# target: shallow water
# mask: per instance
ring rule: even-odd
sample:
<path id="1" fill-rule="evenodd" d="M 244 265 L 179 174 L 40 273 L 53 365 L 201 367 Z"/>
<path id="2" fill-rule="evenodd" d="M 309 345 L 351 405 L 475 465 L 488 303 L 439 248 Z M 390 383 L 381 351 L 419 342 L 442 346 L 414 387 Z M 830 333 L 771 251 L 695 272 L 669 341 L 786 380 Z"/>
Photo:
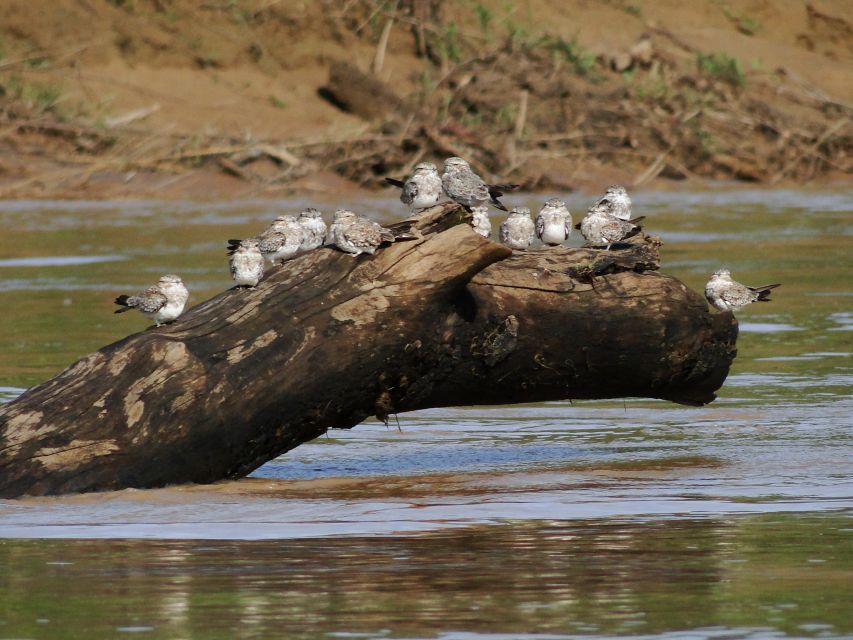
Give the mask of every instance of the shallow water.
<path id="1" fill-rule="evenodd" d="M 740 314 L 739 356 L 717 402 L 700 409 L 641 399 L 429 410 L 399 416 L 400 428 L 371 422 L 315 440 L 262 467 L 247 480 L 206 486 L 0 502 L 0 638 L 222 637 L 559 638 L 620 636 L 666 638 L 850 637 L 853 594 L 851 439 L 853 432 L 853 192 L 718 190 L 696 193 L 637 193 L 634 213 L 649 216 L 648 231 L 663 236 L 663 269 L 700 291 L 710 272 L 724 264 L 748 284 L 783 283 L 770 304 L 753 305 Z M 112 315 L 112 297 L 141 288 L 168 271 L 182 274 L 196 304 L 229 285 L 223 239 L 249 235 L 282 210 L 299 209 L 302 199 L 204 204 L 184 202 L 0 202 L 0 309 L 0 402 L 9 400 L 84 354 L 148 325 L 134 314 Z M 352 207 L 388 221 L 403 214 L 390 198 L 354 202 Z M 571 210 L 581 212 L 591 195 L 569 194 Z M 312 201 L 329 213 L 339 203 Z"/>

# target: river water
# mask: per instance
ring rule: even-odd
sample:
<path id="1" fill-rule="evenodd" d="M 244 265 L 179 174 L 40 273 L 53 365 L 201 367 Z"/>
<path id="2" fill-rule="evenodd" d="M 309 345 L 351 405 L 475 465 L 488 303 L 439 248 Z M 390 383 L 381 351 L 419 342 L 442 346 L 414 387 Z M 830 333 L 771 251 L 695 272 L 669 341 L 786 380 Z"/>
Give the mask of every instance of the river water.
<path id="1" fill-rule="evenodd" d="M 702 192 L 635 193 L 635 215 L 648 215 L 647 230 L 663 237 L 662 269 L 700 291 L 712 270 L 727 265 L 739 281 L 755 285 L 782 281 L 770 304 L 755 304 L 740 313 L 739 355 L 717 402 L 693 409 L 644 399 L 439 409 L 400 415 L 400 426 L 370 422 L 320 438 L 272 461 L 244 480 L 200 487 L 0 501 L 0 638 L 426 638 L 459 639 L 853 637 L 853 445 L 853 191 L 765 191 L 720 187 Z M 309 198 L 225 202 L 0 202 L 0 402 L 9 400 L 90 351 L 148 325 L 138 314 L 113 315 L 112 298 L 135 291 L 170 271 L 182 275 L 196 304 L 230 285 L 223 240 L 253 234 L 280 212 L 297 212 Z M 392 198 L 349 199 L 352 208 L 389 222 L 405 213 Z M 570 209 L 582 213 L 592 195 L 568 194 Z M 535 209 L 549 195 L 507 198 Z M 340 203 L 318 198 L 309 202 L 331 213 Z"/>

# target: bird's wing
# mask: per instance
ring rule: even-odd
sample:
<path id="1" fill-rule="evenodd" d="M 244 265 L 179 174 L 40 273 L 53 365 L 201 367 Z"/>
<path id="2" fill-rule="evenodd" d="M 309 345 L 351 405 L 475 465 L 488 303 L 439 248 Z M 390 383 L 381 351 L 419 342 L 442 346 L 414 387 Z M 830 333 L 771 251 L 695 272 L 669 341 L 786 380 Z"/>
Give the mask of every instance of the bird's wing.
<path id="1" fill-rule="evenodd" d="M 378 234 L 380 241 L 385 242 L 394 242 L 396 238 L 395 234 L 392 230 L 387 228 L 372 220 L 366 219 L 375 229 Z"/>
<path id="2" fill-rule="evenodd" d="M 129 299 L 128 303 L 133 302 L 132 306 L 146 313 L 155 313 L 167 304 L 168 299 L 157 286 L 147 288 L 146 290 L 134 298 Z"/>
<path id="3" fill-rule="evenodd" d="M 506 243 L 509 238 L 509 230 L 508 226 L 505 221 L 499 228 L 499 237 L 502 243 Z"/>
<path id="4" fill-rule="evenodd" d="M 381 226 L 372 221 L 364 220 L 360 220 L 342 229 L 342 234 L 346 240 L 355 246 L 361 248 L 378 246 L 382 241 Z"/>
<path id="5" fill-rule="evenodd" d="M 261 253 L 272 253 L 280 249 L 285 243 L 287 239 L 287 235 L 279 231 L 270 231 L 266 231 L 258 237 L 258 247 Z"/>
<path id="6" fill-rule="evenodd" d="M 632 226 L 625 222 L 615 218 L 609 218 L 601 224 L 601 237 L 607 242 L 617 242 L 623 239 Z"/>
<path id="7" fill-rule="evenodd" d="M 721 287 L 718 291 L 719 297 L 728 304 L 736 306 L 745 304 L 757 298 L 756 296 L 748 287 L 736 282 L 732 282 L 730 286 Z"/>
<path id="8" fill-rule="evenodd" d="M 609 213 L 612 211 L 612 203 L 607 194 L 598 199 L 593 205 L 593 207 L 598 207 L 604 205 L 606 211 Z"/>
<path id="9" fill-rule="evenodd" d="M 404 186 L 400 198 L 403 203 L 409 205 L 412 203 L 419 193 L 418 183 L 413 180 L 408 180 Z"/>
<path id="10" fill-rule="evenodd" d="M 472 187 L 472 194 L 479 200 L 489 200 L 496 201 L 496 198 L 493 198 L 491 194 L 488 186 L 477 177 L 477 182 Z"/>
<path id="11" fill-rule="evenodd" d="M 537 236 L 541 238 L 542 234 L 544 233 L 545 223 L 544 217 L 540 214 L 536 216 L 535 228 Z"/>
<path id="12" fill-rule="evenodd" d="M 623 233 L 622 239 L 626 239 L 634 236 L 638 234 L 642 231 L 642 227 L 638 224 L 634 223 L 640 221 L 645 217 L 641 217 L 632 221 L 626 221 L 616 218 L 620 222 L 622 223 Z"/>
<path id="13" fill-rule="evenodd" d="M 403 188 L 405 183 L 403 180 L 398 179 L 389 177 L 385 177 L 384 179 L 386 183 L 399 188 Z"/>

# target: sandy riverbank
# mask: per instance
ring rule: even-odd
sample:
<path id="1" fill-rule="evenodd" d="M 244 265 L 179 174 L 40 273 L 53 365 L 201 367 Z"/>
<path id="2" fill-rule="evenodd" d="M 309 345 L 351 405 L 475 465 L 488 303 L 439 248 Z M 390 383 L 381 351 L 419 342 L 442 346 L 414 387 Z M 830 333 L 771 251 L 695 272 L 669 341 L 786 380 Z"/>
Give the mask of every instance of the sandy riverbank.
<path id="1" fill-rule="evenodd" d="M 684 180 L 729 179 L 772 184 L 832 183 L 849 180 L 853 134 L 853 29 L 842 0 L 720 2 L 537 0 L 525 2 L 330 2 L 127 0 L 93 3 L 82 0 L 8 0 L 0 32 L 0 198 L 194 197 L 213 198 L 380 187 L 382 176 L 404 174 L 418 161 L 464 154 L 485 176 L 522 183 L 528 189 L 597 187 L 616 181 L 636 186 Z M 366 80 L 353 81 L 359 70 L 377 83 L 364 92 Z"/>

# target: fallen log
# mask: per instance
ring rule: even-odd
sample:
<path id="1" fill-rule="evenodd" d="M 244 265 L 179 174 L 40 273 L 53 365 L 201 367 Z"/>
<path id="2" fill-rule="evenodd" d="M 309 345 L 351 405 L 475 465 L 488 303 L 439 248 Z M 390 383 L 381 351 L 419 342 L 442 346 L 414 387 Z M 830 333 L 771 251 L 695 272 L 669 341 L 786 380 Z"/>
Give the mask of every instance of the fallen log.
<path id="1" fill-rule="evenodd" d="M 659 240 L 639 235 L 627 246 L 605 250 L 560 248 L 516 253 L 471 231 L 458 206 L 447 203 L 393 227 L 417 238 L 381 248 L 376 255 L 355 258 L 329 247 L 303 254 L 274 270 L 253 290 L 228 290 L 193 308 L 172 324 L 137 333 L 95 352 L 0 409 L 0 496 L 7 497 L 208 482 L 244 476 L 267 461 L 333 428 L 350 428 L 370 416 L 442 406 L 641 396 L 699 405 L 713 400 L 734 359 L 737 324 L 731 314 L 710 313 L 705 301 L 679 281 L 657 272 Z"/>

